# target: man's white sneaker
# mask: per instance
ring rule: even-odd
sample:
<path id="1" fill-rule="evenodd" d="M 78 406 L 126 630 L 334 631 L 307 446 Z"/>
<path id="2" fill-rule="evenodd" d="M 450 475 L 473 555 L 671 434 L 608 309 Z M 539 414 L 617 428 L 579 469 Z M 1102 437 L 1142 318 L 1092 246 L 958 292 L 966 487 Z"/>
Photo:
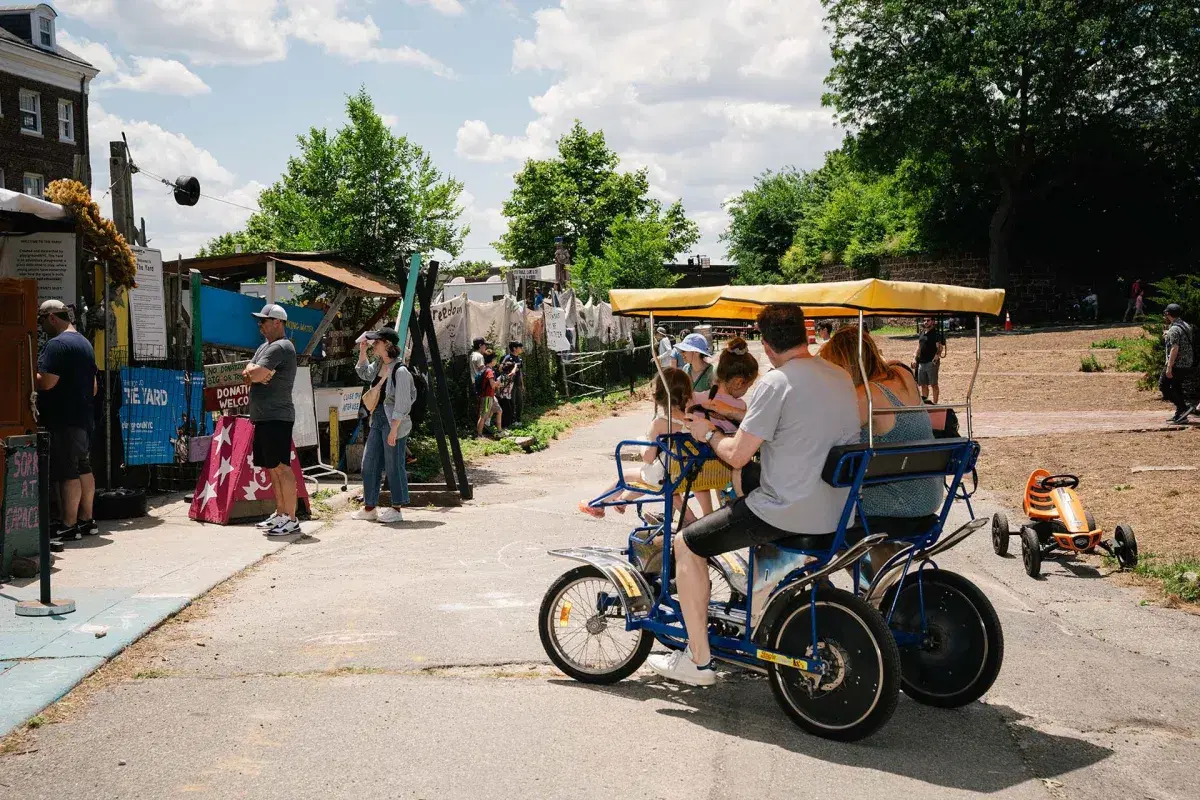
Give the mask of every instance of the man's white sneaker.
<path id="1" fill-rule="evenodd" d="M 369 509 L 363 508 L 354 512 L 351 516 L 353 519 L 360 520 L 366 520 L 373 521 L 377 519 L 377 509 Z"/>
<path id="2" fill-rule="evenodd" d="M 302 532 L 298 521 L 285 517 L 281 517 L 279 523 L 273 528 L 267 531 L 267 535 L 273 537 L 278 537 L 296 534 Z"/>
<path id="3" fill-rule="evenodd" d="M 261 530 L 268 530 L 275 527 L 279 523 L 281 516 L 277 512 L 273 512 L 269 517 L 256 524 L 255 527 Z"/>
<path id="4" fill-rule="evenodd" d="M 696 665 L 691 658 L 690 648 L 683 651 L 676 651 L 668 654 L 654 655 L 647 660 L 647 664 L 654 672 L 667 679 L 695 686 L 706 686 L 713 685 L 716 681 L 716 673 L 710 660 L 709 664 L 703 667 Z"/>
<path id="5" fill-rule="evenodd" d="M 376 517 L 377 521 L 385 524 L 398 523 L 403 522 L 403 516 L 401 511 L 390 507 L 379 508 Z"/>

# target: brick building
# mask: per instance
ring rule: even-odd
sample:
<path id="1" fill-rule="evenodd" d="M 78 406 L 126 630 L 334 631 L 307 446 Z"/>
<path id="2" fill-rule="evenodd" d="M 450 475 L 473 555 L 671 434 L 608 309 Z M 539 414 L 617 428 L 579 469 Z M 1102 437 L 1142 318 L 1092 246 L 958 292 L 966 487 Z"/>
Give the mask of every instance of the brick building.
<path id="1" fill-rule="evenodd" d="M 48 183 L 61 178 L 76 178 L 91 186 L 88 152 L 88 88 L 98 70 L 78 56 L 60 47 L 57 42 L 56 13 L 48 4 L 10 5 L 0 0 L 0 187 L 41 197 Z"/>

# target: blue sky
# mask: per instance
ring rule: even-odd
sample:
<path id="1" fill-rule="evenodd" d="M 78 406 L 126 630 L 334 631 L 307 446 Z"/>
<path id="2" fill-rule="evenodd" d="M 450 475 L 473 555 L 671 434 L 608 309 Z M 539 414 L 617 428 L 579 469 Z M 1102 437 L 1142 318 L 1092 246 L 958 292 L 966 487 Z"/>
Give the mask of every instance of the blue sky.
<path id="1" fill-rule="evenodd" d="M 603 129 L 627 168 L 648 167 L 654 194 L 667 201 L 681 197 L 704 235 L 696 251 L 722 258 L 717 237 L 727 221 L 720 204 L 766 168 L 815 166 L 842 137 L 818 102 L 829 55 L 817 0 L 431 0 L 58 0 L 60 42 L 103 70 L 93 85 L 91 134 L 95 183 L 107 186 L 107 141 L 125 130 L 136 161 L 158 175 L 194 174 L 208 193 L 251 207 L 258 190 L 274 181 L 295 149 L 295 136 L 313 126 L 335 128 L 342 124 L 344 97 L 364 84 L 387 122 L 427 150 L 441 169 L 465 182 L 464 217 L 473 226 L 463 258 L 496 258 L 490 245 L 504 228 L 500 207 L 524 158 L 546 156 L 574 118 Z M 166 189 L 141 176 L 134 179 L 137 210 L 164 256 L 189 255 L 209 237 L 240 226 L 248 211 L 208 200 L 189 210 L 174 206 Z"/>

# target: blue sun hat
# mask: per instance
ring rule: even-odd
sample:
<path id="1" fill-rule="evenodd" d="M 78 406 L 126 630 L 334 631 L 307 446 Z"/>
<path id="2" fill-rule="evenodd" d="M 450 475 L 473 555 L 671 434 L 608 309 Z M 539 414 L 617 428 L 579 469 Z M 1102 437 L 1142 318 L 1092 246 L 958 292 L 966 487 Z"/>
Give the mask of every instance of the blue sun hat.
<path id="1" fill-rule="evenodd" d="M 696 333 L 692 333 L 687 335 L 682 341 L 675 346 L 679 351 L 694 352 L 699 353 L 705 356 L 710 356 L 708 341 L 702 334 Z"/>

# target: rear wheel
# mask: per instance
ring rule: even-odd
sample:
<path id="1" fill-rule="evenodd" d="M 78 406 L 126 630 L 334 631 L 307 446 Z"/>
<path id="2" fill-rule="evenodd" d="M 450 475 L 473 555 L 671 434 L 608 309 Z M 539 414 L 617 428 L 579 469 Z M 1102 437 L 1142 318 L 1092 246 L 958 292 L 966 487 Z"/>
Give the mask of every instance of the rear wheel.
<path id="1" fill-rule="evenodd" d="M 1035 530 L 1029 527 L 1023 527 L 1021 531 L 1022 553 L 1023 564 L 1026 572 L 1030 577 L 1037 578 L 1040 574 L 1041 560 L 1041 545 L 1040 540 Z"/>
<path id="2" fill-rule="evenodd" d="M 555 666 L 571 677 L 585 683 L 608 684 L 617 682 L 631 675 L 645 662 L 655 638 L 646 630 L 626 630 L 626 613 L 618 589 L 601 570 L 591 565 L 584 565 L 566 572 L 547 590 L 539 614 L 539 634 L 546 653 Z"/>
<path id="3" fill-rule="evenodd" d="M 1136 539 L 1132 527 L 1126 523 L 1116 526 L 1114 537 L 1115 541 L 1114 552 L 1121 569 L 1133 569 L 1138 563 L 1138 552 Z"/>
<path id="4" fill-rule="evenodd" d="M 820 737 L 840 741 L 855 741 L 870 735 L 889 720 L 897 706 L 900 683 L 900 661 L 895 641 L 879 613 L 859 597 L 838 589 L 820 588 L 814 610 L 809 591 L 800 591 L 790 599 L 770 637 L 771 645 L 776 652 L 795 658 L 811 659 L 818 656 L 825 664 L 827 672 L 815 687 L 801 671 L 771 662 L 767 665 L 773 692 L 782 708 L 799 727 Z M 815 612 L 816 650 L 814 654 L 813 620 Z"/>
<path id="5" fill-rule="evenodd" d="M 961 575 L 939 569 L 929 569 L 907 576 L 901 585 L 888 590 L 880 607 L 888 610 L 899 591 L 889 627 L 898 634 L 921 637 L 921 642 L 899 647 L 903 691 L 919 703 L 946 708 L 960 707 L 980 698 L 994 683 L 1003 661 L 1004 643 L 1001 624 L 993 605 L 978 587 Z"/>
<path id="6" fill-rule="evenodd" d="M 1006 556 L 1008 552 L 1010 533 L 1009 525 L 1007 516 L 1000 511 L 993 515 L 992 526 L 992 543 L 994 552 L 1000 556 Z"/>

